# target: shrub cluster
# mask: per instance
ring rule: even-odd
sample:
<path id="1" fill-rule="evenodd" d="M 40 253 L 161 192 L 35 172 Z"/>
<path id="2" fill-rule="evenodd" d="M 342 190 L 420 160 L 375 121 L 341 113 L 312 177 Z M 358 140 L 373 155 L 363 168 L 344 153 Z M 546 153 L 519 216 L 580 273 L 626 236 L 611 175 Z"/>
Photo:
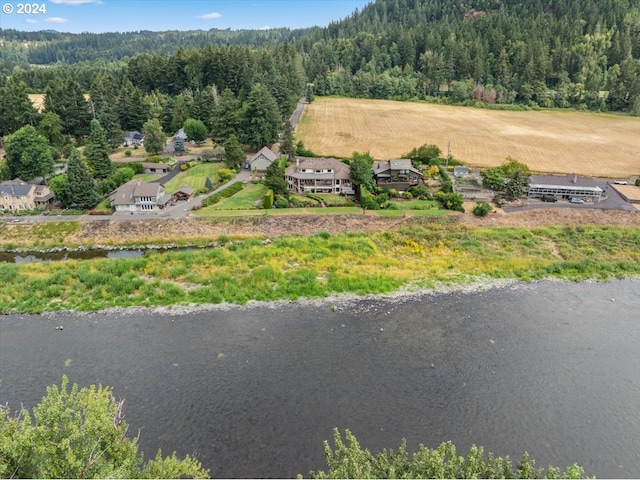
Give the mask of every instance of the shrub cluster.
<path id="1" fill-rule="evenodd" d="M 476 203 L 476 205 L 473 210 L 473 214 L 476 216 L 480 217 L 484 217 L 485 216 L 493 210 L 493 208 L 489 203 L 482 201 Z"/>
<path id="2" fill-rule="evenodd" d="M 270 209 L 272 206 L 274 202 L 274 193 L 272 189 L 268 189 L 266 190 L 263 202 L 263 207 L 266 209 Z"/>

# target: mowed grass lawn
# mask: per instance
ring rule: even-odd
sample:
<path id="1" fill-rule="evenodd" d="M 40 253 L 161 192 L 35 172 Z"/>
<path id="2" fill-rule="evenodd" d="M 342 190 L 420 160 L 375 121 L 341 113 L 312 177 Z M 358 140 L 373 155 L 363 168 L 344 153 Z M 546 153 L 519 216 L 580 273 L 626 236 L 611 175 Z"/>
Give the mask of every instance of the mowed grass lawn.
<path id="1" fill-rule="evenodd" d="M 382 100 L 317 97 L 311 104 L 307 104 L 295 136 L 319 156 L 351 157 L 354 151 L 368 152 L 377 160 L 398 159 L 415 147 L 425 144 L 436 144 L 445 156 L 450 149 L 452 156 L 472 166 L 489 167 L 500 165 L 509 155 L 527 164 L 532 171 L 563 174 L 578 173 L 583 175 L 619 178 L 640 174 L 640 117 L 601 113 L 560 110 L 526 111 L 503 111 L 477 108 Z"/>
<path id="2" fill-rule="evenodd" d="M 205 208 L 204 211 L 208 209 L 215 210 L 246 210 L 255 209 L 254 203 L 263 199 L 267 188 L 262 184 L 248 184 L 241 191 L 230 197 L 226 198 L 215 204 Z"/>
<path id="3" fill-rule="evenodd" d="M 181 173 L 165 184 L 165 190 L 170 193 L 174 192 L 179 188 L 184 185 L 188 186 L 196 190 L 203 188 L 207 177 L 209 177 L 214 184 L 219 181 L 218 170 L 225 167 L 225 163 L 201 163 Z"/>

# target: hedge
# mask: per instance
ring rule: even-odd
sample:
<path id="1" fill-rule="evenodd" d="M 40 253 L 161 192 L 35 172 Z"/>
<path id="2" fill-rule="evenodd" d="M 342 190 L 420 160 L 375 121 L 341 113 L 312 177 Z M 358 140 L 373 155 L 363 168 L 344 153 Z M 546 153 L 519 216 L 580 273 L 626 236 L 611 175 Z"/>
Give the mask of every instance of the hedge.
<path id="1" fill-rule="evenodd" d="M 244 186 L 243 183 L 238 181 L 239 182 L 235 182 L 228 187 L 221 191 L 206 198 L 202 202 L 202 206 L 206 207 L 217 203 L 224 198 L 230 197 L 242 190 Z"/>

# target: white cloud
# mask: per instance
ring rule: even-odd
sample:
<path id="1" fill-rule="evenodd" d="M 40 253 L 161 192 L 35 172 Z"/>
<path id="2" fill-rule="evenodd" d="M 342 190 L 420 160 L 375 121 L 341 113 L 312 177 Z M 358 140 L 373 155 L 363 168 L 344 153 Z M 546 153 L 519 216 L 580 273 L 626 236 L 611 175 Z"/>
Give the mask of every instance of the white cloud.
<path id="1" fill-rule="evenodd" d="M 45 18 L 45 22 L 54 23 L 65 23 L 69 21 L 70 20 L 65 18 L 59 17 L 51 17 L 46 19 Z"/>
<path id="2" fill-rule="evenodd" d="M 206 19 L 214 19 L 222 17 L 221 13 L 213 12 L 211 13 L 209 13 L 198 16 L 195 18 Z"/>
<path id="3" fill-rule="evenodd" d="M 31 18 L 27 18 L 25 21 L 25 23 L 30 24 L 36 24 L 38 23 L 37 20 Z"/>
<path id="4" fill-rule="evenodd" d="M 90 3 L 94 3 L 98 4 L 103 2 L 100 0 L 51 0 L 52 3 L 59 4 L 74 5 L 78 5 Z"/>
<path id="5" fill-rule="evenodd" d="M 268 26 L 264 26 L 258 29 L 261 30 L 270 30 L 274 28 L 275 27 Z"/>

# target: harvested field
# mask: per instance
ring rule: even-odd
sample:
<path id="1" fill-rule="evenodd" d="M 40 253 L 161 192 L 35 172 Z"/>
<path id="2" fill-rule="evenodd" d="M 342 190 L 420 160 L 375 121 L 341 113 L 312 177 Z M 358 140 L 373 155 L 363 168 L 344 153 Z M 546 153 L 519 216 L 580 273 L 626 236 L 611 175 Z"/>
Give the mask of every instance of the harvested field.
<path id="1" fill-rule="evenodd" d="M 42 111 L 44 108 L 44 100 L 45 94 L 28 94 L 28 96 L 34 106 L 38 111 Z M 86 100 L 90 99 L 88 94 L 84 94 Z"/>
<path id="2" fill-rule="evenodd" d="M 437 144 L 446 155 L 449 142 L 452 156 L 472 166 L 487 167 L 500 165 L 509 155 L 527 164 L 534 172 L 557 173 L 578 173 L 583 175 L 624 178 L 640 174 L 640 118 L 620 115 L 556 110 L 538 111 L 503 111 L 420 103 L 379 100 L 336 98 L 316 98 L 313 103 L 307 106 L 297 130 L 297 136 L 309 149 L 322 156 L 350 157 L 354 151 L 369 152 L 377 160 L 396 158 L 423 144 Z"/>

